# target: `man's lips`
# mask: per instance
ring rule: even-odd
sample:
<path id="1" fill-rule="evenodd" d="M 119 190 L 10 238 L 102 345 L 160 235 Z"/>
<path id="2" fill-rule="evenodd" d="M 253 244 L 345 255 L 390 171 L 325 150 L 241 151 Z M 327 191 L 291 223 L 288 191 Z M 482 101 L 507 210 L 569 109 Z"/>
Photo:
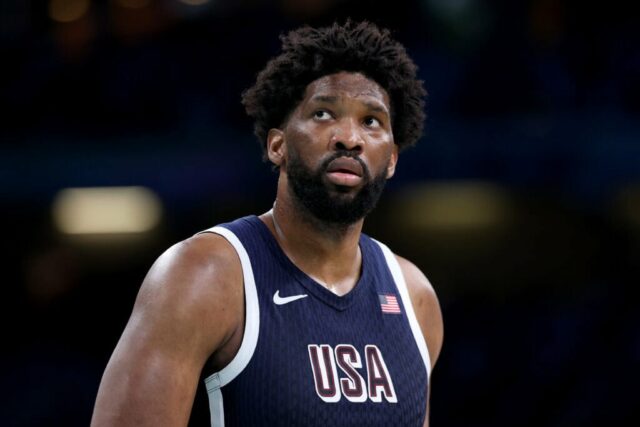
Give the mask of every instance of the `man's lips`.
<path id="1" fill-rule="evenodd" d="M 328 164 L 327 168 L 327 172 L 341 172 L 353 174 L 357 176 L 361 177 L 363 173 L 363 168 L 359 161 L 352 158 L 346 157 L 339 157 Z"/>
<path id="2" fill-rule="evenodd" d="M 359 161 L 348 157 L 340 157 L 328 163 L 327 170 L 327 175 L 329 180 L 336 185 L 345 186 L 357 186 L 362 180 L 363 168 Z"/>

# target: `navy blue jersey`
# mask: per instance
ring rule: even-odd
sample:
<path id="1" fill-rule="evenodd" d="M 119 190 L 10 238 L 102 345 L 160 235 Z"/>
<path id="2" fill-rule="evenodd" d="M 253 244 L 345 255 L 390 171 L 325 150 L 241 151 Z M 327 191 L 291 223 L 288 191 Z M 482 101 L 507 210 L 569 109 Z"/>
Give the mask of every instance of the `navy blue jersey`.
<path id="1" fill-rule="evenodd" d="M 336 295 L 306 275 L 289 260 L 266 225 L 256 215 L 206 230 L 221 235 L 233 245 L 242 263 L 246 307 L 245 328 L 242 344 L 235 358 L 224 369 L 205 378 L 213 426 L 422 426 L 425 417 L 430 363 L 425 341 L 416 319 L 397 260 L 387 247 L 363 234 L 359 243 L 362 255 L 362 272 L 356 286 L 345 296 Z"/>

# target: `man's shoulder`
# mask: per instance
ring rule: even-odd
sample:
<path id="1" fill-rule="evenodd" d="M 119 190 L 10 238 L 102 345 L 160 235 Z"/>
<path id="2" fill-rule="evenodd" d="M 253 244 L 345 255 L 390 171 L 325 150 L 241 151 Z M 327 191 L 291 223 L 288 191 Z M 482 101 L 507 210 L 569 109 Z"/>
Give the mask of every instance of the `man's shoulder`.
<path id="1" fill-rule="evenodd" d="M 394 254 L 394 255 L 397 260 L 410 292 L 419 294 L 428 298 L 436 298 L 436 294 L 432 285 L 420 268 L 416 266 L 413 262 L 401 256 Z"/>
<path id="2" fill-rule="evenodd" d="M 205 231 L 197 234 L 173 245 L 162 254 L 158 260 L 165 258 L 179 267 L 190 269 L 203 274 L 212 273 L 211 269 L 219 269 L 232 268 L 234 264 L 239 264 L 237 254 L 231 243 L 222 235 L 212 232 Z"/>
<path id="3" fill-rule="evenodd" d="M 166 250 L 156 261 L 152 269 L 159 268 L 161 274 L 171 274 L 175 272 L 189 277 L 202 276 L 209 279 L 213 276 L 225 278 L 236 270 L 240 272 L 240 263 L 236 251 L 228 240 L 219 234 L 208 232 L 202 232 L 177 243 Z"/>
<path id="4" fill-rule="evenodd" d="M 166 304 L 190 309 L 208 305 L 220 301 L 226 301 L 241 292 L 242 280 L 242 271 L 239 259 L 232 245 L 222 236 L 212 233 L 201 233 L 173 245 L 159 256 L 149 271 L 141 287 L 138 299 L 152 303 L 162 301 Z"/>

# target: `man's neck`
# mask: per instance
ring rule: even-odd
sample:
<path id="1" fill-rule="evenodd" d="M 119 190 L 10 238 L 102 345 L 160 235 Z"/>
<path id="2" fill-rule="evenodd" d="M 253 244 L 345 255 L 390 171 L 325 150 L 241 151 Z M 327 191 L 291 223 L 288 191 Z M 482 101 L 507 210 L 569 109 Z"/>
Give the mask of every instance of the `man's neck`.
<path id="1" fill-rule="evenodd" d="M 350 225 L 328 224 L 315 217 L 305 208 L 300 206 L 288 194 L 282 195 L 280 192 L 272 210 L 260 217 L 271 231 L 285 253 L 298 268 L 336 294 L 343 295 L 349 292 L 356 284 L 361 272 L 362 258 L 359 243 L 363 220 Z"/>

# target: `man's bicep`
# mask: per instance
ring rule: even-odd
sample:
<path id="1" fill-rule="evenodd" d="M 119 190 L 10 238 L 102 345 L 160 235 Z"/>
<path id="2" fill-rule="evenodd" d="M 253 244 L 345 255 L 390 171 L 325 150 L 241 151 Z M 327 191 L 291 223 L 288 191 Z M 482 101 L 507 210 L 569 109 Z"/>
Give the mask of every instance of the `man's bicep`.
<path id="1" fill-rule="evenodd" d="M 103 377 L 97 399 L 92 424 L 96 426 L 139 426 L 186 425 L 197 385 L 201 365 L 197 359 L 178 349 L 181 343 L 161 334 L 153 337 L 143 321 L 138 320 L 129 323 L 108 364 Z"/>

